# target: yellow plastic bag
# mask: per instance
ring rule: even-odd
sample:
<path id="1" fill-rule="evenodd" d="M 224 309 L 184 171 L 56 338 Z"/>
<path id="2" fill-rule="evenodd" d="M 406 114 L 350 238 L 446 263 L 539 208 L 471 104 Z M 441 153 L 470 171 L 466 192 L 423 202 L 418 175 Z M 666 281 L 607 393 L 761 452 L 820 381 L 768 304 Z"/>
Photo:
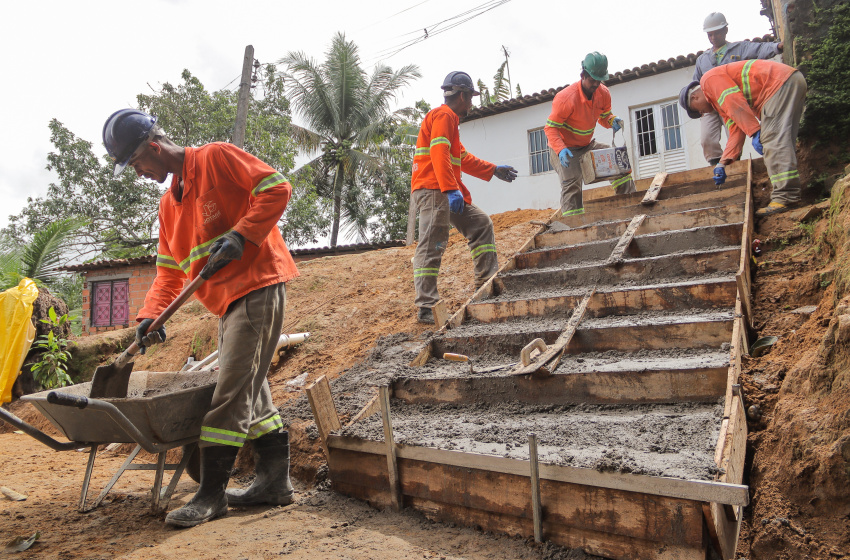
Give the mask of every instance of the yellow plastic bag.
<path id="1" fill-rule="evenodd" d="M 35 338 L 36 330 L 31 321 L 33 309 L 33 303 L 38 297 L 38 289 L 34 281 L 28 278 L 24 278 L 17 287 L 8 289 L 0 294 L 0 404 L 10 402 L 12 387 L 19 373 L 24 360 Z"/>

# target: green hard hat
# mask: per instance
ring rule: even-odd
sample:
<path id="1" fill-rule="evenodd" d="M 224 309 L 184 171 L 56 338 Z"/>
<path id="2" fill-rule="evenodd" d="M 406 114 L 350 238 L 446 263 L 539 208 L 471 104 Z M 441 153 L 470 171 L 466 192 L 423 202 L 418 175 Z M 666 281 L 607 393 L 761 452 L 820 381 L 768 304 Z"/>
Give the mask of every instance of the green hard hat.
<path id="1" fill-rule="evenodd" d="M 594 52 L 587 54 L 582 64 L 582 69 L 588 73 L 594 80 L 603 81 L 609 79 L 608 68 L 608 61 L 606 56 L 598 52 L 594 51 Z"/>

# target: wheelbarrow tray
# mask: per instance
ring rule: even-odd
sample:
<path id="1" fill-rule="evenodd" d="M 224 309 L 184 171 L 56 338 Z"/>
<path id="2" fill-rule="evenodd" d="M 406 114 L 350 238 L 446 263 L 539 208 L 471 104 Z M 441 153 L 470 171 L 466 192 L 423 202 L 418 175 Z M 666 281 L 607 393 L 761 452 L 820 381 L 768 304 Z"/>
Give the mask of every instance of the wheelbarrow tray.
<path id="1" fill-rule="evenodd" d="M 113 405 L 144 435 L 155 442 L 164 444 L 199 436 L 203 418 L 209 409 L 219 372 L 206 371 L 196 372 L 152 372 L 140 371 L 131 373 L 127 397 L 99 399 Z M 91 387 L 91 381 L 52 391 L 45 391 L 25 396 L 21 400 L 29 401 L 59 430 L 71 441 L 94 443 L 132 443 L 137 441 L 104 411 L 87 408 L 79 408 L 50 403 L 47 399 L 48 392 L 57 392 L 80 397 L 88 397 Z"/>

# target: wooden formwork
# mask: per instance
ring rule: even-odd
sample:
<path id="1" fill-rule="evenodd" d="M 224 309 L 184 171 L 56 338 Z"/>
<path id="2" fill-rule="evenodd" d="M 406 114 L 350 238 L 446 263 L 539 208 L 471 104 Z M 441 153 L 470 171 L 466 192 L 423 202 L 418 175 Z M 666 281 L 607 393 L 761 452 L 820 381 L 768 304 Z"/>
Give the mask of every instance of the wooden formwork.
<path id="1" fill-rule="evenodd" d="M 752 233 L 752 162 L 738 162 L 726 168 L 730 178 L 724 188 L 716 188 L 707 169 L 668 175 L 638 185 L 645 192 L 613 197 L 586 196 L 586 214 L 562 219 L 555 216 L 450 318 L 434 339 L 425 345 L 411 365 L 423 365 L 447 352 L 497 352 L 515 356 L 542 337 L 545 350 L 501 375 L 430 378 L 400 378 L 384 388 L 349 424 L 355 424 L 374 414 L 383 415 L 383 442 L 342 436 L 329 385 L 323 380 L 307 389 L 327 458 L 334 489 L 381 507 L 412 507 L 430 517 L 497 532 L 538 538 L 614 559 L 705 559 L 712 550 L 721 558 L 733 559 L 748 488 L 742 484 L 747 430 L 739 378 L 751 318 L 749 261 Z M 462 403 L 504 400 L 531 404 L 712 402 L 725 398 L 714 459 L 719 473 L 712 481 L 607 472 L 539 462 L 535 435 L 529 435 L 529 461 L 395 443 L 390 404 Z M 667 348 L 686 341 L 691 348 L 729 346 L 728 365 L 559 373 L 561 360 L 586 352 L 635 348 Z M 557 265 L 610 252 L 595 268 L 594 284 L 581 293 L 547 294 L 539 298 L 518 288 L 526 272 L 538 282 L 559 286 L 581 278 L 581 265 L 559 270 Z M 725 316 L 646 325 L 592 327 L 595 319 L 638 313 L 661 313 L 692 308 L 735 311 Z M 571 321 L 561 330 L 507 333 L 495 327 L 530 318 L 541 318 L 566 313 Z M 678 241 L 697 247 L 698 254 L 665 255 L 656 235 L 674 231 Z M 493 332 L 466 336 L 463 326 L 469 323 L 492 323 Z M 651 271 L 663 267 L 676 281 L 654 283 Z M 571 227 L 564 232 L 550 226 L 557 221 Z M 617 285 L 621 278 L 633 279 L 632 286 Z"/>

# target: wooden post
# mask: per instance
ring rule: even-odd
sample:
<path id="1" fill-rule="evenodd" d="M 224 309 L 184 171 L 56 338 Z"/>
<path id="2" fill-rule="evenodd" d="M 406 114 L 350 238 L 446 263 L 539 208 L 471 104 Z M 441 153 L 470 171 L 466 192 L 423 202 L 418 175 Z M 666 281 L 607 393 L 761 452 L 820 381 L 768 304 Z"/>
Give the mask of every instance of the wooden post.
<path id="1" fill-rule="evenodd" d="M 251 76 L 254 57 L 254 50 L 252 45 L 247 45 L 245 51 L 240 86 L 238 96 L 236 121 L 235 124 L 233 138 L 233 144 L 240 148 L 243 148 L 246 131 L 247 121 L 248 106 L 250 98 L 251 80 Z"/>
<path id="2" fill-rule="evenodd" d="M 327 439 L 330 432 L 338 430 L 342 427 L 335 407 L 327 378 L 323 375 L 314 383 L 305 389 L 306 391 L 323 447 L 327 458 L 329 459 L 329 450 L 327 444 Z"/>
<path id="3" fill-rule="evenodd" d="M 448 322 L 450 317 L 447 311 L 446 305 L 444 300 L 439 300 L 432 308 L 432 313 L 434 318 L 435 324 L 438 329 L 442 329 L 444 325 Z"/>
<path id="4" fill-rule="evenodd" d="M 536 542 L 542 542 L 542 517 L 540 493 L 539 482 L 540 482 L 539 473 L 537 443 L 536 434 L 532 432 L 528 435 L 531 478 L 531 492 L 533 516 L 534 534 Z"/>
<path id="5" fill-rule="evenodd" d="M 631 243 L 634 237 L 636 232 L 646 217 L 645 213 L 634 217 L 621 237 L 605 264 L 608 265 L 618 264 L 624 261 L 624 254 L 626 250 Z"/>
<path id="6" fill-rule="evenodd" d="M 380 398 L 387 457 L 389 485 L 393 506 L 396 511 L 401 511 L 401 495 L 397 462 L 397 454 L 392 431 L 390 412 L 389 387 L 385 385 L 380 387 Z"/>

